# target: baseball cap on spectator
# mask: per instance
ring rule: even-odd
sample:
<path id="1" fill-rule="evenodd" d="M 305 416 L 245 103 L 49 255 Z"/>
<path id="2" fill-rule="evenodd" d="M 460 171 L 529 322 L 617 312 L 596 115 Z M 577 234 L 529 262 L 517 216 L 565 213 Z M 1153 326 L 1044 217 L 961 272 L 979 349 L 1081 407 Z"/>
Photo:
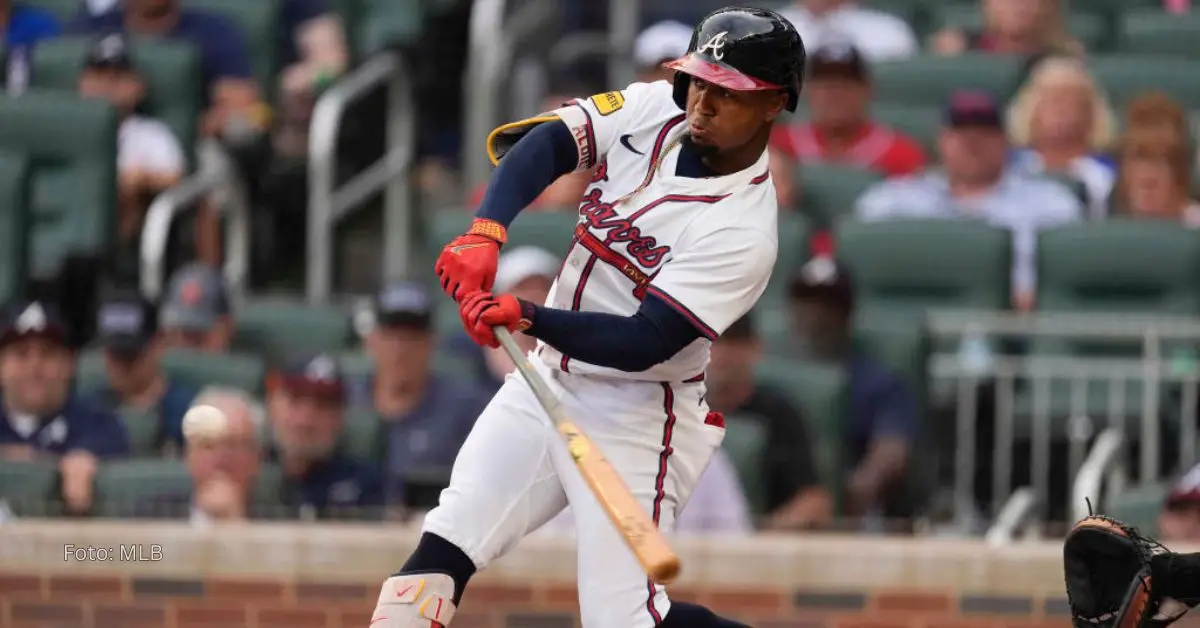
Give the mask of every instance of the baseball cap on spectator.
<path id="1" fill-rule="evenodd" d="M 68 328 L 59 311 L 51 304 L 40 301 L 16 301 L 5 308 L 3 319 L 3 330 L 0 334 L 0 348 L 17 341 L 33 337 L 41 337 L 66 346 L 68 342 Z"/>
<path id="2" fill-rule="evenodd" d="M 1187 507 L 1200 505 L 1200 465 L 1196 465 L 1183 475 L 1172 487 L 1166 500 L 1165 506 L 1166 510 L 1176 510 Z"/>
<path id="3" fill-rule="evenodd" d="M 557 276 L 561 263 L 557 257 L 545 250 L 534 246 L 523 246 L 511 250 L 505 253 L 499 258 L 497 272 L 493 286 L 494 292 L 506 292 L 530 277 L 544 277 L 552 280 Z"/>
<path id="4" fill-rule="evenodd" d="M 674 20 L 668 20 L 656 23 L 643 30 L 635 41 L 634 54 L 637 65 L 642 69 L 653 69 L 665 62 L 684 56 L 687 52 L 693 32 L 693 27 Z"/>
<path id="5" fill-rule="evenodd" d="M 127 71 L 133 69 L 133 60 L 129 50 L 127 39 L 122 34 L 114 33 L 105 36 L 95 41 L 89 50 L 85 60 L 85 67 L 92 69 Z"/>
<path id="6" fill-rule="evenodd" d="M 827 256 L 817 256 L 806 262 L 792 279 L 790 286 L 791 298 L 799 300 L 825 300 L 841 304 L 848 308 L 853 305 L 854 289 L 852 277 L 849 270 L 834 258 Z"/>
<path id="7" fill-rule="evenodd" d="M 959 90 L 951 94 L 944 113 L 944 121 L 947 127 L 987 127 L 1002 130 L 1004 126 L 1003 118 L 999 104 L 994 96 L 986 92 L 971 90 Z"/>
<path id="8" fill-rule="evenodd" d="M 103 347 L 117 357 L 131 360 L 137 358 L 155 338 L 158 332 L 158 316 L 157 307 L 152 303 L 139 296 L 131 295 L 111 298 L 102 303 L 98 316 L 97 328 L 100 341 Z"/>
<path id="9" fill-rule="evenodd" d="M 278 385 L 289 395 L 316 397 L 329 401 L 340 402 L 344 401 L 346 394 L 346 382 L 338 360 L 334 355 L 322 353 L 305 358 L 289 365 L 283 370 L 278 379 Z"/>
<path id="10" fill-rule="evenodd" d="M 864 82 L 868 81 L 870 77 L 869 67 L 866 60 L 855 46 L 848 42 L 829 42 L 816 49 L 810 57 L 810 65 L 809 70 L 810 78 L 847 78 Z"/>
<path id="11" fill-rule="evenodd" d="M 427 330 L 431 328 L 433 323 L 434 306 L 430 293 L 420 285 L 412 282 L 398 282 L 387 286 L 377 295 L 373 305 L 376 324 L 385 327 L 406 327 Z"/>
<path id="12" fill-rule="evenodd" d="M 162 327 L 180 329 L 191 331 L 206 331 L 212 329 L 222 317 L 230 313 L 229 295 L 223 278 L 218 271 L 207 265 L 200 263 L 196 263 L 180 268 L 172 278 L 162 305 L 160 323 Z"/>

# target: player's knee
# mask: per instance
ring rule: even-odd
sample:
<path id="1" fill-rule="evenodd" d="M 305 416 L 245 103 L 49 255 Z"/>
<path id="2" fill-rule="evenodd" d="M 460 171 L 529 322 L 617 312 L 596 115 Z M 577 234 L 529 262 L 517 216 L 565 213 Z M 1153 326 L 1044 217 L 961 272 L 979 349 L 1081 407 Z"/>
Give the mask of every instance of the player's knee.
<path id="1" fill-rule="evenodd" d="M 370 623 L 371 628 L 444 628 L 449 627 L 456 608 L 453 599 L 456 587 L 452 577 L 442 573 L 426 573 L 422 574 L 403 574 L 392 576 L 384 583 Z"/>

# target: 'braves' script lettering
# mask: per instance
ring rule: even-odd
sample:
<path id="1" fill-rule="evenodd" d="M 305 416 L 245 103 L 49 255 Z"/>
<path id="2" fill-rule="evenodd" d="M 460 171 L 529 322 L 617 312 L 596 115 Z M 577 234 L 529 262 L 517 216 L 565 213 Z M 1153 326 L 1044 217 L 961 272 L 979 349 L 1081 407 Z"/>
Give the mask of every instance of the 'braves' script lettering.
<path id="1" fill-rule="evenodd" d="M 655 237 L 642 235 L 640 228 L 636 226 L 628 219 L 617 215 L 612 203 L 606 203 L 601 200 L 601 190 L 593 189 L 583 196 L 579 211 L 589 227 L 599 232 L 607 232 L 604 243 L 627 243 L 627 253 L 648 269 L 659 265 L 670 251 L 670 246 L 658 246 Z"/>

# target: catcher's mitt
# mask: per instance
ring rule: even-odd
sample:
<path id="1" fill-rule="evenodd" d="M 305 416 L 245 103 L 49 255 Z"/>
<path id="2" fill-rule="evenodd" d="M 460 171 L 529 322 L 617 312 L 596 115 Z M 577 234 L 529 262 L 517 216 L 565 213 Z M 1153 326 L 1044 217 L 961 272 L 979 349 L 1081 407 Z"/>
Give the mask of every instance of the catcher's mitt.
<path id="1" fill-rule="evenodd" d="M 1064 545 L 1064 566 L 1067 593 L 1072 613 L 1072 622 L 1076 628 L 1163 628 L 1178 619 L 1190 608 L 1164 596 L 1155 589 L 1151 566 L 1153 557 L 1168 551 L 1156 541 L 1141 534 L 1134 528 L 1109 517 L 1092 515 L 1078 522 L 1067 536 Z"/>

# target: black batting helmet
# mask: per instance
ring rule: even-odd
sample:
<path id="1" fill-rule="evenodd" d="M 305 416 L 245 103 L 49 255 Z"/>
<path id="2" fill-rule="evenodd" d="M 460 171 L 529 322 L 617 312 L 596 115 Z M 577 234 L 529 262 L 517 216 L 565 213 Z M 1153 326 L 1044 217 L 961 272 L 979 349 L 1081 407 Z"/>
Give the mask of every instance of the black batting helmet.
<path id="1" fill-rule="evenodd" d="M 674 98 L 679 107 L 685 109 L 688 88 L 692 75 L 727 89 L 740 91 L 785 90 L 789 96 L 787 111 L 796 111 L 802 86 L 806 57 L 805 46 L 795 27 L 784 17 L 771 10 L 742 7 L 726 7 L 713 12 L 701 20 L 695 29 L 686 56 L 666 64 L 667 68 L 676 70 L 674 81 Z"/>

